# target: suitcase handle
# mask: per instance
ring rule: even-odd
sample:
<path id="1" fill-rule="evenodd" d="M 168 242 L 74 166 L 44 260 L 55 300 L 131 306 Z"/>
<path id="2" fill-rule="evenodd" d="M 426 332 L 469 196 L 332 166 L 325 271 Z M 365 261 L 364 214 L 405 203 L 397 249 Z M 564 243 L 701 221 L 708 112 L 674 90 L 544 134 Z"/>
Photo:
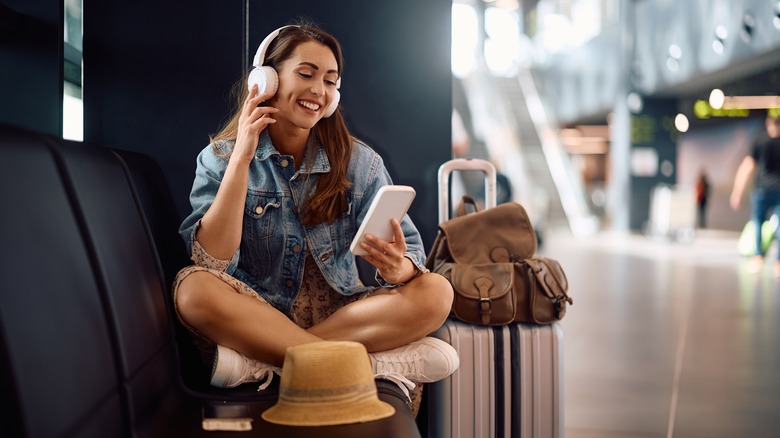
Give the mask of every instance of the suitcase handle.
<path id="1" fill-rule="evenodd" d="M 485 176 L 485 202 L 486 208 L 491 208 L 496 206 L 496 170 L 494 165 L 488 161 L 479 159 L 464 159 L 460 158 L 450 160 L 441 165 L 438 170 L 439 190 L 439 223 L 445 222 L 449 217 L 449 205 L 450 197 L 449 176 L 454 171 L 461 171 L 476 170 L 484 172 Z"/>

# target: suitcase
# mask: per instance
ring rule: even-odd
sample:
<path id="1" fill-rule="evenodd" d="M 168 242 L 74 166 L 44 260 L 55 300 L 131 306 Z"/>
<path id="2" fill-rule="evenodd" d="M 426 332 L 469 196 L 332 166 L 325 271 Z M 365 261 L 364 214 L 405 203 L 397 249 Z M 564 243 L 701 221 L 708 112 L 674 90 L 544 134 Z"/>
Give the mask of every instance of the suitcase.
<path id="1" fill-rule="evenodd" d="M 518 323 L 497 327 L 479 326 L 450 319 L 432 335 L 450 343 L 459 353 L 460 365 L 454 374 L 443 380 L 426 386 L 428 401 L 428 437 L 445 438 L 562 437 L 564 433 L 563 398 L 563 344 L 562 331 L 558 323 L 547 325 L 524 324 Z"/>
<path id="2" fill-rule="evenodd" d="M 495 327 L 470 324 L 450 318 L 432 335 L 450 343 L 458 352 L 461 366 L 450 377 L 426 386 L 427 408 L 427 437 L 434 438 L 562 437 L 564 433 L 563 396 L 563 335 L 559 324 L 541 325 L 518 323 Z M 449 218 L 449 177 L 454 170 L 482 170 L 485 174 L 485 207 L 495 207 L 495 168 L 488 161 L 456 159 L 444 163 L 439 170 L 439 221 L 443 222 Z"/>
<path id="3" fill-rule="evenodd" d="M 651 235 L 670 239 L 689 244 L 695 236 L 697 214 L 696 195 L 693 187 L 681 185 L 676 186 L 665 184 L 659 184 L 653 188 L 651 193 L 649 219 L 649 230 Z"/>

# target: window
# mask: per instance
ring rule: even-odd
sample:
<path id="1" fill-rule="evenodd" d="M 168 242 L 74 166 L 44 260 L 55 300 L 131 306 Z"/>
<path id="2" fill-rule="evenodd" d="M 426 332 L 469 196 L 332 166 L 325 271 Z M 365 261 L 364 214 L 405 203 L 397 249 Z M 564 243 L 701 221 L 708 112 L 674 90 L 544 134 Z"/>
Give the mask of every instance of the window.
<path id="1" fill-rule="evenodd" d="M 64 48 L 63 52 L 64 60 L 63 130 L 63 138 L 72 140 L 83 141 L 82 72 L 82 0 L 64 0 Z"/>
<path id="2" fill-rule="evenodd" d="M 476 67 L 476 53 L 478 41 L 478 23 L 477 14 L 473 6 L 461 3 L 453 3 L 452 10 L 452 40 L 451 55 L 452 71 L 455 76 L 459 78 L 463 78 L 469 75 Z"/>

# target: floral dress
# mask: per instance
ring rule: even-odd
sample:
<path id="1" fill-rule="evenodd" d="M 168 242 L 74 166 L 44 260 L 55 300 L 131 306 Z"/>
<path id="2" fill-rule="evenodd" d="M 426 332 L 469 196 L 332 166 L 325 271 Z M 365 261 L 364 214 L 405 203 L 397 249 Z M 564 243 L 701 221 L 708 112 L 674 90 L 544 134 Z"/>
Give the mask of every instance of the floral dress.
<path id="1" fill-rule="evenodd" d="M 307 251 L 304 267 L 304 276 L 301 287 L 291 307 L 288 317 L 300 327 L 306 330 L 331 316 L 334 312 L 350 303 L 354 302 L 369 296 L 371 292 L 350 296 L 345 296 L 335 291 L 329 286 L 312 257 L 311 253 Z M 177 275 L 173 283 L 174 305 L 176 302 L 175 295 L 181 281 L 193 272 L 206 271 L 220 279 L 229 285 L 239 293 L 252 297 L 262 302 L 267 303 L 250 286 L 226 273 L 229 261 L 217 259 L 206 252 L 196 240 L 193 244 L 192 259 L 196 264 L 183 268 Z M 193 335 L 193 342 L 199 350 L 205 362 L 210 365 L 213 361 L 213 356 L 216 348 L 215 344 L 186 323 L 179 316 L 179 320 Z M 409 405 L 414 416 L 418 414 L 422 393 L 422 385 L 418 383 L 410 393 L 411 399 Z M 178 307 L 176 311 L 178 316 Z"/>

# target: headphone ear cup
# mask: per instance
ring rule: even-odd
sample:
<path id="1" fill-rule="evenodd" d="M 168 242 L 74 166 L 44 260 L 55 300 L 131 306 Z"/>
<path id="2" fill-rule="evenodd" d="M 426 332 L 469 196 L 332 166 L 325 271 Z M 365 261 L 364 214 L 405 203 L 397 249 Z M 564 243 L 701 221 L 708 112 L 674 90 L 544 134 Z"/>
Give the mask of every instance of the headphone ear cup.
<path id="1" fill-rule="evenodd" d="M 260 67 L 255 67 L 250 73 L 248 79 L 248 87 L 251 93 L 253 85 L 257 84 L 258 88 L 258 95 L 262 95 L 270 92 L 272 96 L 275 95 L 278 89 L 278 74 L 271 66 L 262 66 Z"/>
<path id="2" fill-rule="evenodd" d="M 338 106 L 340 98 L 340 93 L 337 89 L 334 94 L 334 97 L 328 106 L 325 112 L 323 117 L 327 118 L 328 117 L 332 116 L 336 110 Z"/>

